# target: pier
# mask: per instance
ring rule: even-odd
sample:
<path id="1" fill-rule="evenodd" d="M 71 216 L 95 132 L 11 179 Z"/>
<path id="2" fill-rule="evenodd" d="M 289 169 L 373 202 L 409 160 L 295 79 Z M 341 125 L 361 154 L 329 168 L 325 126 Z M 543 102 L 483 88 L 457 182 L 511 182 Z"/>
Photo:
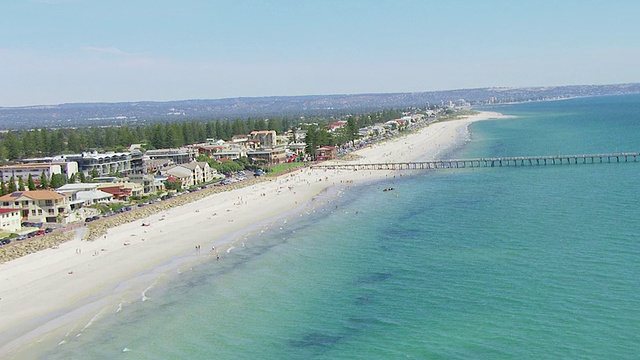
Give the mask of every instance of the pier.
<path id="1" fill-rule="evenodd" d="M 439 160 L 407 162 L 367 163 L 359 163 L 341 164 L 337 163 L 312 165 L 311 168 L 320 169 L 368 170 L 424 170 L 468 168 L 503 167 L 524 167 L 554 165 L 570 165 L 587 164 L 612 163 L 635 162 L 640 158 L 640 152 L 632 153 L 593 154 L 573 155 L 533 156 L 525 157 L 507 157 Z"/>

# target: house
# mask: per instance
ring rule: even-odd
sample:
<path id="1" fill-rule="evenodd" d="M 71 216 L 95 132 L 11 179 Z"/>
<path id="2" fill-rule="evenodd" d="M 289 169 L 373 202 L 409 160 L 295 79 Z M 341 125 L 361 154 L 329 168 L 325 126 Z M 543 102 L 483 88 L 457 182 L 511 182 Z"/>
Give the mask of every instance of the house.
<path id="1" fill-rule="evenodd" d="M 0 197 L 0 208 L 9 209 L 20 209 L 22 221 L 57 223 L 66 223 L 70 221 L 71 205 L 71 198 L 61 193 L 50 190 L 34 190 L 30 191 L 18 191 Z"/>
<path id="2" fill-rule="evenodd" d="M 121 185 L 122 185 L 124 189 L 130 193 L 130 196 L 133 196 L 140 197 L 144 195 L 144 189 L 142 185 L 142 184 L 135 183 L 133 182 L 128 181 L 120 184 Z M 98 189 L 102 190 L 102 186 Z"/>
<path id="3" fill-rule="evenodd" d="M 191 172 L 186 169 L 182 168 L 172 169 L 172 174 L 166 173 L 167 181 L 173 183 L 180 182 L 182 189 L 186 189 L 193 185 L 191 184 L 192 176 Z"/>
<path id="4" fill-rule="evenodd" d="M 98 191 L 112 195 L 113 199 L 121 201 L 128 201 L 131 196 L 131 190 L 127 188 L 122 184 L 112 184 L 100 186 L 97 190 Z"/>
<path id="5" fill-rule="evenodd" d="M 165 182 L 167 181 L 167 177 L 163 176 L 148 174 L 133 174 L 129 176 L 129 182 L 135 183 L 142 186 L 142 190 L 143 194 L 153 193 L 165 190 Z"/>
<path id="6" fill-rule="evenodd" d="M 84 205 L 88 206 L 100 203 L 106 203 L 112 201 L 114 197 L 112 194 L 97 189 L 89 191 L 76 191 L 75 194 L 76 199 L 81 200 Z"/>
<path id="7" fill-rule="evenodd" d="M 316 149 L 315 153 L 315 157 L 317 161 L 322 161 L 336 159 L 338 155 L 337 150 L 337 148 L 332 146 L 325 146 L 317 149 Z"/>
<path id="8" fill-rule="evenodd" d="M 0 230 L 11 232 L 19 232 L 21 229 L 21 209 L 15 208 L 0 208 Z"/>
<path id="9" fill-rule="evenodd" d="M 335 122 L 334 122 L 325 126 L 325 130 L 326 130 L 329 132 L 334 132 L 338 129 L 339 129 L 343 128 L 346 124 L 348 122 L 344 121 L 337 121 Z"/>
<path id="10" fill-rule="evenodd" d="M 197 185 L 197 184 L 209 182 L 213 180 L 217 170 L 211 168 L 207 162 L 194 162 L 196 161 L 186 164 L 175 165 L 163 171 L 163 175 L 168 177 L 170 176 L 182 182 L 182 187 L 186 188 Z"/>
<path id="11" fill-rule="evenodd" d="M 103 203 L 113 201 L 113 195 L 99 190 L 97 189 L 103 184 L 91 183 L 75 183 L 71 184 L 66 184 L 56 189 L 56 191 L 65 195 L 71 198 L 72 211 L 77 204 L 85 205 L 89 206 L 98 203 Z"/>

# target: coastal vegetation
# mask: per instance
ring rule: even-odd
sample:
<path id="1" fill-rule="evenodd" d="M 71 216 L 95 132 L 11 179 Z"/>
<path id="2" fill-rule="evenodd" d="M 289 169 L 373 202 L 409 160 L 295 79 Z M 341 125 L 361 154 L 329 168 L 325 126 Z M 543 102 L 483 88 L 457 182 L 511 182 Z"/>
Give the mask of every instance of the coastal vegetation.
<path id="1" fill-rule="evenodd" d="M 79 153 L 85 151 L 119 151 L 127 149 L 131 144 L 143 144 L 145 149 L 173 148 L 195 143 L 203 142 L 207 139 L 216 139 L 229 140 L 235 135 L 247 134 L 255 130 L 274 130 L 281 135 L 292 129 L 304 129 L 311 132 L 308 141 L 312 146 L 339 145 L 354 141 L 358 128 L 393 119 L 402 116 L 402 110 L 390 109 L 356 115 L 334 116 L 319 118 L 274 118 L 222 120 L 208 121 L 193 120 L 130 126 L 90 127 L 49 129 L 45 128 L 26 130 L 10 130 L 0 135 L 0 161 L 11 161 L 25 158 L 49 156 L 68 153 Z M 328 124 L 343 119 L 348 123 L 345 130 L 329 133 L 323 127 Z"/>

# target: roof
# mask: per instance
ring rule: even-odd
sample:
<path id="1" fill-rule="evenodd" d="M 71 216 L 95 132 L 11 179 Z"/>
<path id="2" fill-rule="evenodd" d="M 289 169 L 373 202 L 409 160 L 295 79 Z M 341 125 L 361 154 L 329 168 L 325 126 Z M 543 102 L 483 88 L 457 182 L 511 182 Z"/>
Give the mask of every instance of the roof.
<path id="1" fill-rule="evenodd" d="M 58 191 L 63 191 L 63 192 L 67 191 L 84 190 L 95 189 L 102 185 L 98 183 L 70 183 L 62 186 L 58 188 Z"/>
<path id="2" fill-rule="evenodd" d="M 113 198 L 113 194 L 108 193 L 100 190 L 96 190 L 94 191 L 78 191 L 76 197 L 77 195 L 77 198 L 85 201 L 87 200 L 91 200 L 108 199 Z"/>
<path id="3" fill-rule="evenodd" d="M 0 197 L 0 201 L 14 201 L 18 198 L 23 196 L 35 200 L 50 200 L 61 199 L 65 198 L 65 196 L 55 191 L 49 190 L 33 190 L 31 191 L 21 191 L 11 193 Z"/>
<path id="4" fill-rule="evenodd" d="M 0 209 L 0 214 L 8 213 L 13 212 L 20 212 L 21 210 L 22 209 L 6 208 L 2 208 L 4 209 Z"/>
<path id="5" fill-rule="evenodd" d="M 198 166 L 202 169 L 204 169 L 207 164 L 206 162 L 194 162 L 196 161 L 188 163 L 177 165 L 178 166 L 189 169 L 190 170 L 195 170 L 196 166 Z"/>
<path id="6" fill-rule="evenodd" d="M 192 172 L 188 169 L 184 167 L 180 166 L 175 166 L 164 171 L 165 175 L 166 174 L 172 175 L 178 178 L 192 177 Z"/>
<path id="7" fill-rule="evenodd" d="M 64 165 L 64 163 L 30 163 L 28 164 L 18 164 L 1 166 L 0 169 L 4 170 L 7 169 L 33 169 L 50 168 L 55 165 Z"/>

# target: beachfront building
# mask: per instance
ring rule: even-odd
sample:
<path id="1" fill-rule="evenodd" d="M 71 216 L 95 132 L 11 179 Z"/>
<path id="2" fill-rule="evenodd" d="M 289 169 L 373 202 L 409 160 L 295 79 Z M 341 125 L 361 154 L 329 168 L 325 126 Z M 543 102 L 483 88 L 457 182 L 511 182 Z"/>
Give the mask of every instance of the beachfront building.
<path id="1" fill-rule="evenodd" d="M 211 168 L 207 162 L 194 162 L 196 161 L 190 163 L 177 165 L 166 169 L 162 171 L 162 174 L 166 176 L 170 176 L 179 180 L 182 182 L 182 187 L 186 188 L 214 180 L 217 171 Z"/>
<path id="2" fill-rule="evenodd" d="M 228 143 L 211 155 L 215 159 L 224 159 L 237 160 L 242 157 L 247 157 L 247 148 L 241 145 L 232 143 Z"/>
<path id="3" fill-rule="evenodd" d="M 56 223 L 66 223 L 71 221 L 71 197 L 58 192 L 50 190 L 34 190 L 32 191 L 20 191 L 5 195 L 0 198 L 0 208 L 9 209 L 20 209 L 22 221 Z"/>
<path id="4" fill-rule="evenodd" d="M 275 130 L 256 130 L 251 132 L 248 136 L 250 141 L 253 141 L 262 148 L 274 148 L 277 144 L 277 138 Z"/>
<path id="5" fill-rule="evenodd" d="M 194 161 L 198 155 L 198 151 L 197 148 L 191 147 L 180 147 L 182 148 L 159 149 L 151 150 L 147 150 L 145 154 L 144 154 L 146 158 L 153 161 L 155 160 L 164 161 L 170 164 L 181 164 L 188 163 Z"/>
<path id="6" fill-rule="evenodd" d="M 88 191 L 75 191 L 75 198 L 80 201 L 82 201 L 83 206 L 87 206 L 94 205 L 100 203 L 107 203 L 112 201 L 114 197 L 112 194 L 96 189 Z"/>
<path id="7" fill-rule="evenodd" d="M 134 158 L 130 152 L 114 152 L 100 153 L 94 152 L 90 153 L 84 152 L 80 154 L 63 155 L 57 156 L 61 159 L 68 162 L 73 161 L 77 163 L 80 171 L 84 173 L 86 176 L 90 176 L 95 170 L 100 176 L 112 174 L 128 175 L 129 174 L 140 170 L 132 166 L 132 159 Z"/>
<path id="8" fill-rule="evenodd" d="M 0 230 L 12 233 L 19 232 L 21 229 L 21 209 L 13 208 L 0 208 Z"/>
<path id="9" fill-rule="evenodd" d="M 107 193 L 111 195 L 113 199 L 120 201 L 128 201 L 132 195 L 130 188 L 126 188 L 123 184 L 111 184 L 107 185 L 99 186 L 98 190 L 102 192 Z"/>
<path id="10" fill-rule="evenodd" d="M 336 159 L 338 155 L 337 148 L 332 146 L 324 146 L 317 149 L 316 149 L 315 153 L 315 157 L 317 161 L 320 161 Z"/>
<path id="11" fill-rule="evenodd" d="M 78 172 L 79 168 L 77 163 L 73 161 L 65 161 L 58 156 L 52 157 L 31 158 L 19 160 L 21 164 L 37 164 L 42 166 L 47 164 L 54 165 L 60 165 L 61 173 L 69 177 Z"/>
<path id="12" fill-rule="evenodd" d="M 26 163 L 1 166 L 0 169 L 0 180 L 7 182 L 13 177 L 16 182 L 21 177 L 25 182 L 28 178 L 30 174 L 34 181 L 40 181 L 40 177 L 43 172 L 49 180 L 53 174 L 62 174 L 69 176 L 78 172 L 78 164 L 74 162 L 36 162 L 32 163 Z"/>
<path id="13" fill-rule="evenodd" d="M 263 148 L 252 150 L 247 151 L 247 156 L 252 163 L 260 163 L 272 165 L 286 162 L 287 158 L 285 146 L 276 146 L 271 148 Z"/>
<path id="14" fill-rule="evenodd" d="M 143 194 L 154 193 L 160 191 L 164 191 L 166 182 L 169 179 L 165 176 L 149 174 L 133 174 L 129 176 L 129 181 L 137 184 L 142 187 Z"/>
<path id="15" fill-rule="evenodd" d="M 288 151 L 293 154 L 294 154 L 299 157 L 304 156 L 305 151 L 307 144 L 303 142 L 297 142 L 295 143 L 289 143 L 287 146 Z"/>

